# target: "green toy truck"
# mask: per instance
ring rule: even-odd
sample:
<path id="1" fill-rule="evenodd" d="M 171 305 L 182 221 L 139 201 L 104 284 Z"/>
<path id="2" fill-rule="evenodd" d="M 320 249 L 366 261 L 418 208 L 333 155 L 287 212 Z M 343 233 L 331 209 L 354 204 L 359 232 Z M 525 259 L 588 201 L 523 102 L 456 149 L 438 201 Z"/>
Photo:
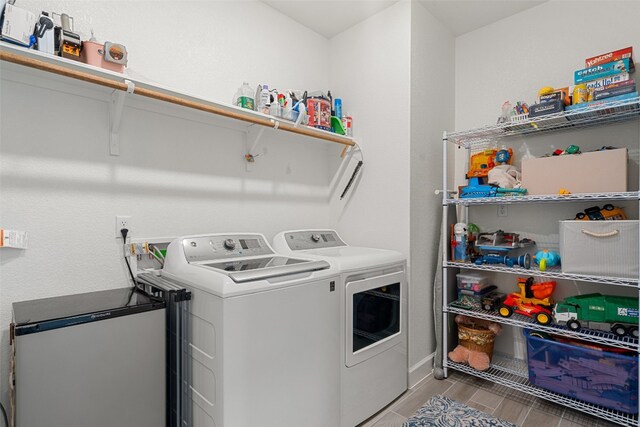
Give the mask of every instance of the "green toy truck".
<path id="1" fill-rule="evenodd" d="M 575 331 L 583 327 L 587 328 L 613 332 L 616 336 L 623 336 L 628 335 L 638 339 L 638 298 L 606 295 L 596 293 L 570 297 L 556 304 L 553 310 L 554 323 L 565 325 L 570 329 Z"/>

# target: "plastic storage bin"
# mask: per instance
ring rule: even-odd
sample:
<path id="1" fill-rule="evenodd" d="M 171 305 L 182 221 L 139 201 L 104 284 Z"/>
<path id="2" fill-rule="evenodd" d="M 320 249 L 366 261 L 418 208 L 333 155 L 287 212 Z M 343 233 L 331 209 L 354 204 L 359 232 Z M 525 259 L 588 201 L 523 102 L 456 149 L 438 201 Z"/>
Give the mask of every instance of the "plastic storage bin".
<path id="1" fill-rule="evenodd" d="M 593 346 L 586 347 L 554 341 L 530 335 L 530 331 L 524 329 L 527 345 L 529 379 L 531 383 L 541 388 L 604 407 L 632 414 L 638 413 L 638 360 L 636 355 L 619 354 L 598 349 Z"/>
<path id="2" fill-rule="evenodd" d="M 627 278 L 637 278 L 639 273 L 639 229 L 637 220 L 591 221 L 581 221 L 560 221 L 559 233 L 560 237 L 560 250 L 562 271 L 566 273 L 572 273 Z"/>
<path id="3" fill-rule="evenodd" d="M 464 274 L 457 274 L 457 285 L 458 289 L 470 290 L 476 292 L 480 291 L 488 286 L 489 286 L 488 281 L 486 277 L 480 275 Z"/>

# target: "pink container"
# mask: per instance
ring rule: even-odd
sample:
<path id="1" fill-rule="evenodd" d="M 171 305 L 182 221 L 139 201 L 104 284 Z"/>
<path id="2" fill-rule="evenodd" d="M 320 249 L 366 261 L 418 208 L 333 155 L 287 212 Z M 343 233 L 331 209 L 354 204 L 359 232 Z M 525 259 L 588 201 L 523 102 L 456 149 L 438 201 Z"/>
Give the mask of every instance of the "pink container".
<path id="1" fill-rule="evenodd" d="M 90 65 L 121 73 L 123 73 L 125 66 L 121 64 L 105 61 L 104 56 L 104 45 L 93 41 L 84 41 L 82 44 L 81 61 Z"/>

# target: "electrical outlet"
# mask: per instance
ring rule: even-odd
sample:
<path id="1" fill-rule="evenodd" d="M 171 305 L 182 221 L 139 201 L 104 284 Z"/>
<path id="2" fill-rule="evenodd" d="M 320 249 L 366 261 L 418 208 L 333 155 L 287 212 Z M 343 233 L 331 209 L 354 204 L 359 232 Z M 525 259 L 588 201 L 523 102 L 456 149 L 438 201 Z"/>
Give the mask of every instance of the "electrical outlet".
<path id="1" fill-rule="evenodd" d="M 145 242 L 146 243 L 127 243 L 123 245 L 124 253 L 126 257 L 148 254 L 150 253 L 149 245 Z"/>
<path id="2" fill-rule="evenodd" d="M 122 238 L 121 229 L 125 228 L 128 229 L 128 236 L 132 236 L 132 225 L 131 216 L 116 216 L 116 227 L 115 234 L 116 238 Z"/>
<path id="3" fill-rule="evenodd" d="M 497 209 L 497 216 L 502 217 L 506 217 L 508 216 L 507 205 L 499 205 Z"/>

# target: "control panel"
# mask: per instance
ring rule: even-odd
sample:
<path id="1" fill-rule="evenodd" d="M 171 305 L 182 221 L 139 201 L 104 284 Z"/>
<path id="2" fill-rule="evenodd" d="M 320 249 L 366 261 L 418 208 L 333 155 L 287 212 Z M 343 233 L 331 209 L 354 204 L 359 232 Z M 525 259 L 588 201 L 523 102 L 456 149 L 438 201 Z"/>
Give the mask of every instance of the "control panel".
<path id="1" fill-rule="evenodd" d="M 185 256 L 188 262 L 194 262 L 211 261 L 242 257 L 250 257 L 264 255 L 269 255 L 274 253 L 261 234 L 252 235 L 247 234 L 245 235 L 221 235 L 199 236 L 190 238 L 186 238 L 182 240 Z"/>
<path id="2" fill-rule="evenodd" d="M 288 245 L 291 250 L 304 250 L 320 248 L 325 248 L 343 246 L 347 246 L 340 238 L 334 230 L 306 230 L 304 231 L 300 231 L 285 233 L 285 239 Z"/>

